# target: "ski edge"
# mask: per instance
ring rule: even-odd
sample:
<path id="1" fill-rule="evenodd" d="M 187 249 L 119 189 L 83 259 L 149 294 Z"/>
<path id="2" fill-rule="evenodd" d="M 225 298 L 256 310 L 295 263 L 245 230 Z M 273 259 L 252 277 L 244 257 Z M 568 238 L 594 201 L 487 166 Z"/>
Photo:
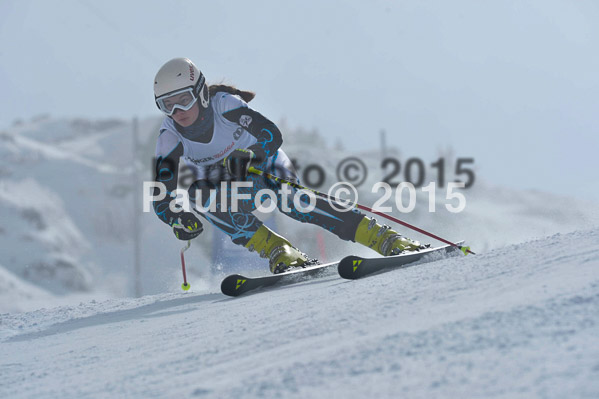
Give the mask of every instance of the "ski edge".
<path id="1" fill-rule="evenodd" d="M 372 272 L 366 273 L 360 272 L 359 267 L 362 261 L 378 259 L 392 259 L 392 257 L 368 258 L 351 255 L 344 258 L 338 263 L 338 274 L 345 279 L 354 280 L 377 273 L 383 270 L 389 270 L 407 265 L 420 260 L 427 255 L 440 251 L 444 251 L 447 253 L 459 250 L 459 248 L 451 245 L 442 246 L 433 248 L 428 248 L 419 252 L 408 253 L 403 255 L 398 255 L 398 259 L 403 257 L 408 258 L 415 257 L 414 260 L 399 264 L 386 266 Z M 459 241 L 456 245 L 462 245 L 465 241 Z"/>
<path id="2" fill-rule="evenodd" d="M 253 277 L 247 277 L 240 274 L 233 274 L 224 278 L 221 283 L 221 292 L 225 295 L 233 297 L 236 297 L 248 292 L 257 290 L 268 286 L 275 285 L 280 282 L 288 280 L 290 276 L 299 275 L 311 272 L 312 271 L 323 270 L 329 267 L 337 265 L 339 261 L 324 263 L 306 267 L 279 274 L 274 274 L 265 276 Z M 293 283 L 291 280 L 288 284 Z M 279 285 L 285 285 L 287 284 L 277 284 Z"/>

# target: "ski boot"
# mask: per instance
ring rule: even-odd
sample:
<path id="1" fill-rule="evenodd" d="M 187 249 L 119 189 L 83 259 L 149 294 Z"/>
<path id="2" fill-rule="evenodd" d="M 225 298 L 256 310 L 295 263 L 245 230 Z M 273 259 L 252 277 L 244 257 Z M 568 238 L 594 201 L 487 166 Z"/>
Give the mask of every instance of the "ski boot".
<path id="1" fill-rule="evenodd" d="M 256 250 L 262 258 L 269 258 L 270 271 L 274 274 L 285 272 L 292 268 L 304 266 L 315 263 L 307 257 L 307 256 L 291 245 L 288 240 L 272 231 L 263 224 L 254 234 L 245 246 L 252 252 Z"/>
<path id="2" fill-rule="evenodd" d="M 384 256 L 388 256 L 397 255 L 405 251 L 417 251 L 428 247 L 417 242 L 402 236 L 388 226 L 376 223 L 376 219 L 372 219 L 365 216 L 358 226 L 356 232 L 354 241 L 366 246 L 374 250 Z"/>

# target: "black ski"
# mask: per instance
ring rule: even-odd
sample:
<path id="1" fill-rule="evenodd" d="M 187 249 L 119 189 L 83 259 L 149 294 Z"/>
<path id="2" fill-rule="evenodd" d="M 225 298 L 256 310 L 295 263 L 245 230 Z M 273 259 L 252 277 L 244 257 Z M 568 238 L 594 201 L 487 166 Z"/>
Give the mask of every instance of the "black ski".
<path id="1" fill-rule="evenodd" d="M 221 283 L 221 290 L 223 294 L 230 296 L 238 296 L 251 291 L 261 288 L 275 285 L 280 286 L 297 283 L 319 275 L 324 273 L 327 268 L 337 265 L 338 261 L 325 264 L 309 266 L 305 268 L 298 268 L 288 272 L 260 277 L 247 277 L 237 274 L 227 276 Z"/>
<path id="2" fill-rule="evenodd" d="M 377 258 L 364 258 L 356 256 L 349 256 L 342 259 L 338 265 L 338 271 L 340 276 L 346 279 L 357 279 L 380 271 L 386 269 L 398 268 L 417 261 L 431 254 L 441 252 L 447 253 L 455 251 L 459 251 L 459 248 L 448 245 L 440 247 L 423 249 L 417 252 L 412 252 L 393 256 Z M 456 244 L 459 245 L 463 244 L 463 241 Z"/>

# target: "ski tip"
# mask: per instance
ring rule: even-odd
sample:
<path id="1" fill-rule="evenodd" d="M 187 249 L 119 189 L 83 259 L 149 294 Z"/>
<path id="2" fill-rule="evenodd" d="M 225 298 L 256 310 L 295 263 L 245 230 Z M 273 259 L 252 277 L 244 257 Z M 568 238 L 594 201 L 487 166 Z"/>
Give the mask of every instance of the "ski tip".
<path id="1" fill-rule="evenodd" d="M 235 297 L 241 295 L 244 291 L 244 286 L 248 279 L 244 276 L 236 274 L 227 276 L 222 282 L 221 285 L 221 292 L 226 295 Z"/>
<path id="2" fill-rule="evenodd" d="M 356 256 L 347 256 L 340 261 L 338 267 L 338 272 L 341 277 L 347 279 L 356 279 L 362 276 L 360 268 L 363 258 Z"/>

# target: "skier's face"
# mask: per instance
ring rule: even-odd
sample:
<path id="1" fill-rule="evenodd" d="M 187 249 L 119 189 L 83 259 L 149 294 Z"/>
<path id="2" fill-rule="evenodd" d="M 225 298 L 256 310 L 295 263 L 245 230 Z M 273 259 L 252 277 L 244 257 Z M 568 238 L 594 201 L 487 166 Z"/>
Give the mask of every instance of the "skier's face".
<path id="1" fill-rule="evenodd" d="M 180 109 L 176 109 L 172 116 L 172 117 L 180 126 L 185 127 L 191 126 L 197 119 L 199 115 L 199 105 L 197 101 L 192 108 L 186 111 Z"/>

